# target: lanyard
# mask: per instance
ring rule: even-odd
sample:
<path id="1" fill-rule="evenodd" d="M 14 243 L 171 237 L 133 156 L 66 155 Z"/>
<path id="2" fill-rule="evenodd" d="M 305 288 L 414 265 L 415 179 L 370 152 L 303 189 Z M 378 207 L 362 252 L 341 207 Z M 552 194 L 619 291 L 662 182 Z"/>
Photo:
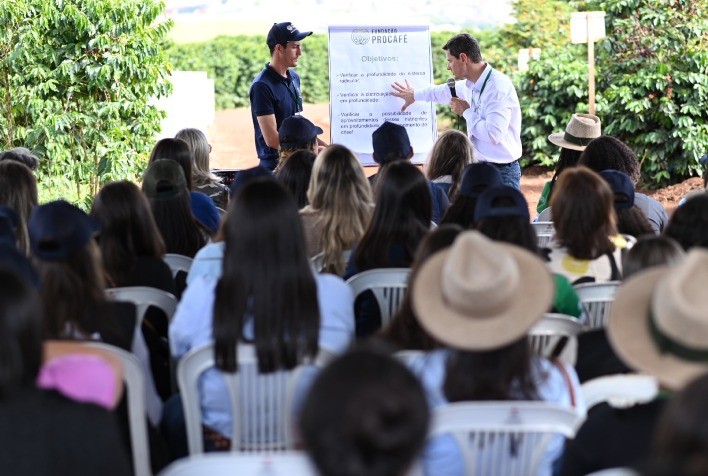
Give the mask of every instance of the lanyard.
<path id="1" fill-rule="evenodd" d="M 287 88 L 292 98 L 293 99 L 297 106 L 297 112 L 301 112 L 303 109 L 302 98 L 298 92 L 294 82 L 290 81 L 287 86 Z"/>
<path id="2" fill-rule="evenodd" d="M 492 68 L 490 66 L 490 69 L 486 76 L 486 77 L 482 85 L 482 87 L 478 95 L 477 101 L 474 101 L 474 97 L 472 96 L 472 100 L 475 113 L 479 112 L 478 111 L 481 106 L 481 96 L 485 89 L 492 72 Z"/>

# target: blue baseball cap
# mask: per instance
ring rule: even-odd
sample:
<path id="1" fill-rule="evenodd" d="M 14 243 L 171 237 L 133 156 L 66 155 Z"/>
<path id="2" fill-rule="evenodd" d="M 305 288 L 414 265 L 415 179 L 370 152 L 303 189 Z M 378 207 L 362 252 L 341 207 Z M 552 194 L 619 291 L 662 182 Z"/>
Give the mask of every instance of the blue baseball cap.
<path id="1" fill-rule="evenodd" d="M 477 198 L 488 188 L 494 186 L 498 186 L 503 184 L 501 175 L 497 167 L 491 164 L 484 162 L 471 164 L 466 166 L 462 173 L 459 194 L 472 198 Z"/>
<path id="2" fill-rule="evenodd" d="M 16 249 L 14 245 L 9 245 L 4 243 L 0 243 L 0 268 L 10 270 L 25 280 L 35 288 L 39 288 L 39 275 L 27 257 Z"/>
<path id="3" fill-rule="evenodd" d="M 16 231 L 19 221 L 18 216 L 14 210 L 6 206 L 0 205 L 0 242 L 15 247 L 17 238 Z"/>
<path id="4" fill-rule="evenodd" d="M 295 145 L 309 142 L 316 138 L 316 136 L 323 133 L 323 129 L 315 125 L 302 115 L 295 115 L 287 118 L 283 121 L 278 132 L 280 145 L 285 146 Z"/>
<path id="5" fill-rule="evenodd" d="M 247 183 L 252 180 L 259 177 L 269 177 L 273 178 L 272 172 L 268 169 L 260 165 L 255 167 L 238 171 L 230 187 L 230 198 L 234 197 L 241 188 Z"/>
<path id="6" fill-rule="evenodd" d="M 388 121 L 386 121 L 374 131 L 372 135 L 372 140 L 374 159 L 378 164 L 382 165 L 397 160 L 406 159 L 410 156 L 411 148 L 410 139 L 404 126 Z"/>
<path id="7" fill-rule="evenodd" d="M 477 201 L 475 211 L 475 222 L 479 222 L 481 219 L 491 217 L 522 217 L 528 220 L 530 219 L 527 201 L 521 192 L 517 189 L 513 187 L 505 185 L 499 185 L 487 189 L 480 195 Z"/>
<path id="8" fill-rule="evenodd" d="M 32 212 L 28 224 L 28 229 L 30 240 L 30 245 L 33 255 L 40 259 L 49 261 L 63 259 L 68 257 L 85 246 L 100 230 L 99 223 L 93 218 L 77 207 L 64 200 L 58 200 L 39 206 Z"/>
<path id="9" fill-rule="evenodd" d="M 283 44 L 289 41 L 300 41 L 313 33 L 310 31 L 301 32 L 290 22 L 281 22 L 279 23 L 274 23 L 267 35 L 267 45 L 272 46 L 279 44 Z"/>
<path id="10" fill-rule="evenodd" d="M 624 209 L 630 209 L 634 204 L 635 192 L 633 183 L 628 175 L 620 171 L 612 169 L 607 169 L 598 173 L 610 186 L 614 194 L 614 207 L 619 210 Z"/>

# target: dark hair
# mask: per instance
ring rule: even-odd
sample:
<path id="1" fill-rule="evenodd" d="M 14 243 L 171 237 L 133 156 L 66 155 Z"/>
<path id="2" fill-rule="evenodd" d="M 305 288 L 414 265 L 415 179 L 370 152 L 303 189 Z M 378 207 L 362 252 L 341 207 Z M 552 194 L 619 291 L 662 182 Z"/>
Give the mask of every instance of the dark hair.
<path id="1" fill-rule="evenodd" d="M 669 400 L 656 424 L 653 443 L 645 474 L 650 475 L 673 475 L 696 476 L 708 474 L 708 426 L 704 423 L 708 417 L 708 407 L 706 403 L 708 396 L 708 375 L 704 374 L 691 382 L 684 389 Z"/>
<path id="2" fill-rule="evenodd" d="M 179 164 L 183 170 L 187 185 L 188 190 L 193 190 L 192 161 L 192 152 L 188 143 L 182 139 L 174 138 L 165 138 L 158 141 L 154 147 L 151 153 L 148 164 L 152 164 L 156 160 L 164 159 L 173 160 Z"/>
<path id="3" fill-rule="evenodd" d="M 674 264 L 683 259 L 685 252 L 677 242 L 667 236 L 657 235 L 652 234 L 641 237 L 637 241 L 627 252 L 623 257 L 623 276 L 625 280 L 632 275 L 649 267 L 668 264 Z"/>
<path id="4" fill-rule="evenodd" d="M 152 215 L 164 242 L 166 252 L 192 257 L 205 245 L 211 232 L 192 215 L 189 192 L 185 189 L 175 196 L 164 198 L 148 198 Z"/>
<path id="5" fill-rule="evenodd" d="M 0 318 L 0 397 L 5 396 L 17 387 L 25 387 L 34 386 L 42 361 L 43 354 L 41 324 L 42 314 L 39 299 L 34 289 L 18 275 L 0 265 Z"/>
<path id="6" fill-rule="evenodd" d="M 334 361 L 320 373 L 311 390 L 302 410 L 300 424 L 307 451 L 321 476 L 399 476 L 405 473 L 421 450 L 425 440 L 430 419 L 430 413 L 423 389 L 417 378 L 402 363 L 369 345 L 358 347 Z"/>
<path id="7" fill-rule="evenodd" d="M 614 206 L 614 195 L 607 182 L 596 173 L 585 167 L 579 166 L 564 170 L 558 181 L 556 191 L 550 203 L 555 232 L 555 240 L 562 246 L 566 248 L 571 256 L 578 259 L 593 260 L 616 249 L 610 238 L 617 234 Z"/>
<path id="8" fill-rule="evenodd" d="M 430 227 L 432 216 L 432 201 L 429 183 L 420 170 L 408 161 L 394 161 L 383 166 L 377 183 L 376 204 L 371 222 L 356 248 L 354 261 L 359 272 L 375 268 L 408 265 L 412 262 L 418 244 Z M 391 263 L 390 251 L 394 244 L 402 247 L 408 263 Z"/>
<path id="9" fill-rule="evenodd" d="M 479 44 L 477 40 L 469 34 L 464 33 L 462 34 L 458 34 L 449 39 L 441 49 L 448 51 L 453 56 L 458 59 L 463 52 L 473 63 L 478 63 L 482 61 L 482 57 Z"/>
<path id="10" fill-rule="evenodd" d="M 617 220 L 617 229 L 619 233 L 630 235 L 637 238 L 644 235 L 655 234 L 645 213 L 639 206 L 635 204 L 631 208 L 615 209 Z"/>
<path id="11" fill-rule="evenodd" d="M 472 197 L 458 193 L 444 214 L 440 221 L 440 224 L 455 224 L 465 229 L 469 229 L 474 227 L 474 214 L 478 197 Z"/>
<path id="12" fill-rule="evenodd" d="M 146 256 L 161 258 L 165 252 L 165 245 L 151 212 L 149 202 L 134 183 L 127 181 L 106 183 L 95 197 L 90 214 L 100 222 L 101 231 L 98 240 L 106 273 L 114 286 L 125 285 L 130 271 L 139 257 Z"/>
<path id="13" fill-rule="evenodd" d="M 451 129 L 440 135 L 436 141 L 430 153 L 429 160 L 427 165 L 426 176 L 432 180 L 440 177 L 447 176 L 451 176 L 451 185 L 448 194 L 451 198 L 456 195 L 460 184 L 462 173 L 466 166 L 472 163 L 474 159 L 474 150 L 470 141 L 466 134 L 457 130 Z"/>
<path id="14" fill-rule="evenodd" d="M 546 203 L 550 203 L 550 202 L 555 184 L 558 178 L 563 171 L 568 168 L 577 166 L 581 155 L 582 151 L 565 148 L 561 148 L 561 149 L 554 173 L 550 181 L 548 193 L 546 197 Z"/>
<path id="15" fill-rule="evenodd" d="M 39 160 L 29 149 L 22 147 L 15 147 L 15 148 L 0 152 L 0 161 L 7 160 L 15 161 L 23 164 L 33 171 L 37 169 L 39 164 Z"/>
<path id="16" fill-rule="evenodd" d="M 31 212 L 38 203 L 37 184 L 35 176 L 29 168 L 22 163 L 10 160 L 0 161 L 0 204 L 12 209 L 17 213 L 19 220 L 16 230 L 16 236 L 20 251 L 27 255 L 30 251 L 29 239 L 27 225 Z"/>
<path id="17" fill-rule="evenodd" d="M 636 185 L 640 178 L 640 167 L 639 162 L 634 152 L 628 146 L 618 139 L 610 136 L 601 136 L 591 141 L 581 155 L 578 164 L 583 165 L 597 172 L 609 169 L 613 169 L 623 172 L 629 176 L 633 184 Z"/>
<path id="18" fill-rule="evenodd" d="M 505 216 L 501 217 L 487 217 L 480 220 L 476 225 L 476 229 L 489 238 L 498 241 L 513 244 L 524 248 L 537 255 L 539 254 L 538 239 L 535 231 L 532 225 L 526 218 L 517 216 Z"/>
<path id="19" fill-rule="evenodd" d="M 316 154 L 309 150 L 297 150 L 291 154 L 281 167 L 276 171 L 275 176 L 293 194 L 299 210 L 309 203 L 307 193 L 314 163 Z"/>
<path id="20" fill-rule="evenodd" d="M 688 199 L 683 205 L 676 208 L 663 232 L 667 236 L 677 241 L 682 247 L 686 251 L 695 246 L 699 246 L 704 248 L 708 248 L 708 194 L 698 194 Z"/>
<path id="21" fill-rule="evenodd" d="M 443 389 L 448 402 L 483 400 L 534 400 L 538 398 L 538 390 L 532 374 L 532 354 L 527 337 L 525 336 L 506 346 L 490 351 L 471 351 L 453 350 L 447 360 Z"/>
<path id="22" fill-rule="evenodd" d="M 318 145 L 317 137 L 316 137 L 308 141 L 296 143 L 289 143 L 286 145 L 281 144 L 279 151 L 279 161 L 278 168 L 282 167 L 296 151 L 303 150 L 313 152 L 317 150 L 317 143 Z"/>
<path id="23" fill-rule="evenodd" d="M 419 270 L 430 256 L 450 246 L 463 229 L 456 224 L 447 224 L 438 227 L 423 238 L 418 247 L 409 278 L 409 285 L 398 309 L 387 326 L 380 331 L 378 335 L 384 340 L 403 350 L 417 350 L 428 351 L 440 347 L 440 344 L 421 327 L 413 309 L 411 299 L 411 289 Z"/>
<path id="24" fill-rule="evenodd" d="M 282 184 L 271 179 L 254 179 L 240 189 L 228 211 L 225 232 L 226 248 L 223 263 L 223 274 L 216 287 L 213 321 L 216 367 L 224 371 L 235 372 L 238 366 L 236 348 L 243 335 L 243 328 L 248 318 L 252 317 L 259 372 L 271 372 L 281 369 L 291 369 L 304 361 L 317 355 L 320 319 L 316 283 L 309 264 L 302 226 L 294 200 Z"/>

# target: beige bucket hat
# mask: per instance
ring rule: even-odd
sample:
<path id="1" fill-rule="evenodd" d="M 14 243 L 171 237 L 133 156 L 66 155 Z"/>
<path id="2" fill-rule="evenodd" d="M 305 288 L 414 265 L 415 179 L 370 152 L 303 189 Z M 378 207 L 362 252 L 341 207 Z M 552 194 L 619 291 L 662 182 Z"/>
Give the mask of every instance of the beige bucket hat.
<path id="1" fill-rule="evenodd" d="M 704 288 L 708 278 L 708 249 L 691 249 L 682 262 L 671 267 L 665 266 L 650 269 L 634 276 L 622 285 L 615 296 L 607 329 L 609 340 L 618 355 L 632 367 L 655 376 L 666 387 L 677 390 L 699 375 L 708 372 L 708 293 Z"/>
<path id="2" fill-rule="evenodd" d="M 601 136 L 601 122 L 598 116 L 587 114 L 573 114 L 571 119 L 564 132 L 554 133 L 548 136 L 548 140 L 555 145 L 568 149 L 583 151 L 591 140 Z"/>
<path id="3" fill-rule="evenodd" d="M 522 337 L 542 316 L 550 307 L 555 289 L 554 281 L 545 264 L 536 256 L 521 247 L 492 241 L 475 230 L 461 233 L 451 247 L 430 257 L 421 268 L 413 284 L 412 304 L 419 321 L 425 330 L 441 342 L 458 349 L 483 351 L 496 349 L 512 343 Z"/>

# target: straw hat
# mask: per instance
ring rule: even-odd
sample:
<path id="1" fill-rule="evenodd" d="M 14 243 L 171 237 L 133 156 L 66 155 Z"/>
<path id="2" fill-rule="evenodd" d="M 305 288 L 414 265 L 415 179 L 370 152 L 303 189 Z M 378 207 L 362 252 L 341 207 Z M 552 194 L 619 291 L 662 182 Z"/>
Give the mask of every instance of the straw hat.
<path id="1" fill-rule="evenodd" d="M 430 257 L 422 266 L 413 284 L 412 303 L 420 324 L 436 339 L 455 348 L 467 350 L 492 350 L 512 343 L 524 336 L 531 327 L 550 308 L 554 292 L 554 281 L 544 263 L 536 256 L 521 247 L 492 241 L 475 230 L 461 233 L 451 247 Z"/>
<path id="2" fill-rule="evenodd" d="M 573 114 L 571 119 L 564 132 L 554 133 L 548 136 L 548 140 L 555 145 L 568 149 L 583 151 L 591 140 L 601 136 L 601 121 L 597 116 L 588 114 Z"/>
<path id="3" fill-rule="evenodd" d="M 696 248 L 689 251 L 682 263 L 670 267 L 664 266 L 650 269 L 634 276 L 622 285 L 616 294 L 607 328 L 609 340 L 619 356 L 632 367 L 656 376 L 662 384 L 671 389 L 679 389 L 695 377 L 708 371 L 708 294 L 704 288 L 708 275 L 708 250 Z"/>

